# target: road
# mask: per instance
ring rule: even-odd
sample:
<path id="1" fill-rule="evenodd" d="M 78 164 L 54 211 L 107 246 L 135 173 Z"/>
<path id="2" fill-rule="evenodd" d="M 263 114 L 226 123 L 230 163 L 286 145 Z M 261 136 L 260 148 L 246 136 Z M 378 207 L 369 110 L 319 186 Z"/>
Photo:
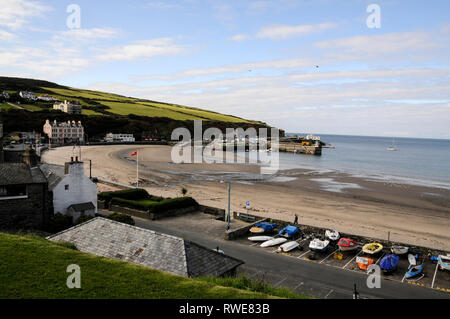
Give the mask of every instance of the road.
<path id="1" fill-rule="evenodd" d="M 352 298 L 355 283 L 361 298 L 366 298 L 435 299 L 439 298 L 450 299 L 450 294 L 431 289 L 383 279 L 380 289 L 369 289 L 366 284 L 367 276 L 363 274 L 295 258 L 292 258 L 258 249 L 231 241 L 222 241 L 206 236 L 202 233 L 189 231 L 166 225 L 162 222 L 154 222 L 134 217 L 136 221 L 136 226 L 180 237 L 197 243 L 211 249 L 218 247 L 228 255 L 246 261 L 242 271 L 252 277 L 263 277 L 267 281 L 276 286 L 286 286 L 298 292 L 321 298 Z"/>

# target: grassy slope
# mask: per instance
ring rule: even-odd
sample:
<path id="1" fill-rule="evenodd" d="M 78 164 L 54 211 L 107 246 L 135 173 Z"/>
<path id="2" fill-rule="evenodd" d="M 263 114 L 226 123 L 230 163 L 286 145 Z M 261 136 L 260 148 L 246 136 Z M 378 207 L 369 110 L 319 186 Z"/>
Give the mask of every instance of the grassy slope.
<path id="1" fill-rule="evenodd" d="M 206 278 L 194 280 L 173 275 L 125 262 L 95 256 L 77 251 L 69 248 L 65 245 L 53 243 L 34 236 L 19 236 L 0 233 L 0 298 L 150 298 L 173 298 L 177 299 L 202 298 L 269 298 L 267 294 L 259 293 L 220 286 L 224 285 L 261 291 L 286 297 L 295 298 L 299 296 L 285 289 L 274 288 L 249 282 L 241 278 L 235 280 Z M 66 269 L 69 264 L 78 264 L 81 269 L 81 289 L 67 289 L 66 284 L 67 275 Z"/>
<path id="2" fill-rule="evenodd" d="M 252 123 L 252 121 L 248 121 L 244 119 L 232 116 L 185 106 L 155 102 L 126 97 L 114 94 L 86 90 L 67 88 L 68 89 L 42 87 L 42 88 L 55 94 L 54 96 L 60 99 L 69 98 L 75 99 L 79 98 L 88 99 L 106 106 L 110 108 L 105 111 L 115 114 L 124 115 L 132 114 L 136 115 L 154 117 L 165 117 L 176 120 L 212 120 L 237 123 Z M 81 103 L 89 107 L 89 103 Z"/>

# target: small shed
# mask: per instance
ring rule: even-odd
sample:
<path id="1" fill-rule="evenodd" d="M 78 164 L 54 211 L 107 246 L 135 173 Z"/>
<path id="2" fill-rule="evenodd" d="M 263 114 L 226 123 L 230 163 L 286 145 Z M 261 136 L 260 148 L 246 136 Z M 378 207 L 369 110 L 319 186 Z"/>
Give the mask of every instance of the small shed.
<path id="1" fill-rule="evenodd" d="M 68 215 L 72 217 L 75 222 L 79 217 L 84 216 L 91 216 L 95 217 L 96 211 L 94 204 L 91 202 L 86 203 L 74 204 L 68 207 Z"/>

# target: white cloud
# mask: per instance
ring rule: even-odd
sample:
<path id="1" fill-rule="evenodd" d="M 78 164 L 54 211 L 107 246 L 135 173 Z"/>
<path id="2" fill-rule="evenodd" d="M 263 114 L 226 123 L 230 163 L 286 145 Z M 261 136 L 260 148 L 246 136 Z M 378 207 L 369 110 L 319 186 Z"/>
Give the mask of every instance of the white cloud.
<path id="1" fill-rule="evenodd" d="M 27 24 L 29 19 L 36 16 L 41 16 L 45 12 L 49 11 L 50 7 L 44 5 L 36 1 L 22 0 L 0 0 L 0 26 L 6 27 L 12 29 L 18 29 Z"/>
<path id="2" fill-rule="evenodd" d="M 383 69 L 375 70 L 309 73 L 297 73 L 288 75 L 257 77 L 242 77 L 219 80 L 146 87 L 119 83 L 95 83 L 88 87 L 126 95 L 204 108 L 252 119 L 264 121 L 290 131 L 308 131 L 321 133 L 381 135 L 380 127 L 386 131 L 404 131 L 410 136 L 428 136 L 432 134 L 436 137 L 449 136 L 446 122 L 450 115 L 448 104 L 450 88 L 448 81 L 449 69 L 433 69 Z"/>
<path id="3" fill-rule="evenodd" d="M 448 48 L 448 42 L 427 32 L 402 32 L 400 33 L 392 33 L 377 35 L 368 35 L 351 37 L 321 41 L 314 44 L 316 47 L 327 50 L 326 56 L 338 60 L 350 60 L 348 61 L 363 60 L 367 61 L 375 59 L 383 61 L 383 56 L 389 56 L 395 58 L 411 57 L 416 59 L 421 56 L 425 52 L 429 52 L 435 54 L 434 50 L 447 46 Z"/>
<path id="4" fill-rule="evenodd" d="M 303 36 L 315 33 L 319 33 L 337 27 L 336 23 L 327 22 L 329 23 L 312 24 L 308 25 L 299 25 L 295 26 L 283 25 L 276 25 L 266 26 L 260 29 L 260 30 L 257 34 L 257 38 L 268 38 L 274 40 L 286 39 L 287 38 L 299 36 Z"/>
<path id="5" fill-rule="evenodd" d="M 184 47 L 174 44 L 172 38 L 160 38 L 156 39 L 139 41 L 124 46 L 106 49 L 103 53 L 97 56 L 98 59 L 106 61 L 123 60 L 148 59 L 157 56 L 177 55 L 185 51 Z"/>
<path id="6" fill-rule="evenodd" d="M 233 36 L 229 39 L 236 42 L 241 42 L 246 40 L 250 38 L 248 35 L 242 34 L 237 34 Z"/>
<path id="7" fill-rule="evenodd" d="M 11 41 L 15 39 L 16 39 L 16 35 L 13 34 L 4 30 L 0 30 L 0 40 L 3 41 Z"/>

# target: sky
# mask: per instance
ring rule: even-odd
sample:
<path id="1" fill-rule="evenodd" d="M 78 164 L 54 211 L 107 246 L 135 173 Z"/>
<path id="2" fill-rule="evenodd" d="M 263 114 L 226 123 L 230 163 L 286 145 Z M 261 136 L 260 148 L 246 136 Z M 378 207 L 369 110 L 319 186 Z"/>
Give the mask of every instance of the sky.
<path id="1" fill-rule="evenodd" d="M 342 1 L 320 0 L 198 0 L 68 1 L 0 0 L 0 75 L 42 79 L 73 87 L 104 91 L 130 96 L 202 108 L 264 122 L 290 132 L 407 137 L 450 138 L 450 0 L 350 0 Z"/>

